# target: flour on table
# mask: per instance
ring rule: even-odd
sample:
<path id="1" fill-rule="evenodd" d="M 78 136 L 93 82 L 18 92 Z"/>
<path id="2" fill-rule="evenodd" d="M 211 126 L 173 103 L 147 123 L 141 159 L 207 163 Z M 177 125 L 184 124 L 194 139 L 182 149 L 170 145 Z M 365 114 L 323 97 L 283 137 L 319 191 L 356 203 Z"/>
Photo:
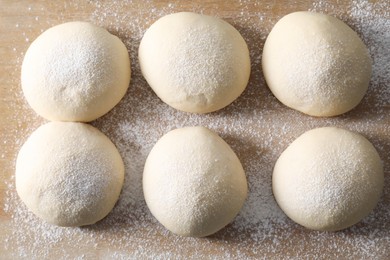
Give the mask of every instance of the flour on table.
<path id="1" fill-rule="evenodd" d="M 28 211 L 17 197 L 13 177 L 5 179 L 8 188 L 2 209 L 13 220 L 3 228 L 12 230 L 12 234 L 2 243 L 7 252 L 15 252 L 9 257 L 30 258 L 50 258 L 53 254 L 68 258 L 88 259 L 93 256 L 85 252 L 86 248 L 98 249 L 100 258 L 129 259 L 151 258 L 158 259 L 177 258 L 184 254 L 196 259 L 209 257 L 243 259 L 267 258 L 278 256 L 282 258 L 322 258 L 336 255 L 356 259 L 388 257 L 390 238 L 388 231 L 390 227 L 390 178 L 386 174 L 384 194 L 374 212 L 358 224 L 344 231 L 333 233 L 310 231 L 295 224 L 286 217 L 276 204 L 272 194 L 271 177 L 273 166 L 282 151 L 297 137 L 309 129 L 324 126 L 337 126 L 361 133 L 371 141 L 385 162 L 385 173 L 389 171 L 390 154 L 386 153 L 390 143 L 377 129 L 379 125 L 383 132 L 390 133 L 390 125 L 384 121 L 388 119 L 390 96 L 390 74 L 389 64 L 390 57 L 389 14 L 390 2 L 372 3 L 364 1 L 352 1 L 348 13 L 342 13 L 338 7 L 325 1 L 316 1 L 309 9 L 330 14 L 343 20 L 359 34 L 368 48 L 373 59 L 373 74 L 367 95 L 356 109 L 345 115 L 333 118 L 314 118 L 302 115 L 280 104 L 265 85 L 260 65 L 262 48 L 265 37 L 279 17 L 269 17 L 263 13 L 251 11 L 250 5 L 256 5 L 269 12 L 273 6 L 256 4 L 248 0 L 241 0 L 234 15 L 224 17 L 216 7 L 205 10 L 201 5 L 195 5 L 189 11 L 217 16 L 226 20 L 239 30 L 248 44 L 252 63 L 252 75 L 246 90 L 235 102 L 220 111 L 204 115 L 189 114 L 177 111 L 160 101 L 142 77 L 138 63 L 133 61 L 131 86 L 123 100 L 109 113 L 92 124 L 109 136 L 121 153 L 126 167 L 125 183 L 117 205 L 107 217 L 95 225 L 82 228 L 59 228 L 43 223 Z M 233 149 L 242 163 L 248 179 L 249 193 L 243 208 L 233 223 L 209 238 L 183 238 L 169 233 L 152 217 L 147 208 L 142 193 L 142 172 L 146 157 L 155 143 L 163 135 L 176 127 L 203 125 L 218 133 Z M 87 20 L 108 30 L 122 40 L 128 48 L 132 60 L 136 61 L 139 43 L 145 30 L 156 20 L 164 15 L 181 10 L 180 2 L 155 6 L 153 2 L 113 1 L 108 2 L 90 1 L 93 11 Z M 31 112 L 20 112 L 10 116 L 19 126 L 10 134 L 0 136 L 19 148 L 30 133 L 40 125 L 39 119 Z M 17 48 L 15 52 L 13 94 L 15 99 L 22 100 L 19 78 L 20 68 L 24 50 Z M 35 37 L 30 27 L 22 28 L 20 24 L 13 29 L 20 31 L 20 41 L 31 40 Z M 43 14 L 32 20 L 32 27 L 39 26 L 47 28 L 56 24 L 45 24 Z M 71 1 L 64 4 L 64 8 L 78 9 L 79 1 Z M 26 104 L 13 104 L 14 111 L 29 111 Z M 70 20 L 64 13 L 58 13 L 57 24 Z M 45 9 L 33 6 L 30 12 L 38 11 L 44 13 Z M 11 161 L 8 171 L 13 171 L 15 161 Z M 15 159 L 14 155 L 4 154 L 9 158 Z M 149 10 L 145 14 L 138 10 Z"/>

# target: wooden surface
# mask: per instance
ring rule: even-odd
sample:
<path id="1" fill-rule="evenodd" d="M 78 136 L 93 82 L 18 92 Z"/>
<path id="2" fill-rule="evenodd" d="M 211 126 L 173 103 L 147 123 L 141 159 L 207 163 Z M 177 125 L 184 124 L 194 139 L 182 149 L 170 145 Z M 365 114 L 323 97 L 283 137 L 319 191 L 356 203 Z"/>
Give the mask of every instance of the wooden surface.
<path id="1" fill-rule="evenodd" d="M 347 114 L 331 119 L 313 118 L 284 107 L 271 95 L 264 82 L 260 66 L 261 46 L 274 23 L 284 15 L 294 11 L 316 9 L 333 14 L 349 22 L 351 5 L 359 7 L 356 2 L 335 0 L 321 1 L 257 1 L 131 1 L 127 3 L 110 1 L 95 2 L 79 1 L 24 1 L 0 0 L 0 142 L 1 150 L 0 167 L 1 171 L 0 190 L 0 258 L 10 259 L 19 258 L 109 258 L 186 258 L 190 256 L 225 258 L 320 258 L 329 259 L 337 257 L 345 258 L 354 254 L 358 258 L 390 259 L 390 220 L 389 216 L 390 198 L 389 164 L 390 142 L 389 132 L 390 114 L 389 102 L 384 101 L 376 106 L 380 93 L 388 96 L 390 79 L 386 78 L 376 90 L 370 90 L 360 106 Z M 270 139 L 269 147 L 274 147 L 275 151 L 264 150 L 257 154 L 267 157 L 265 161 L 268 176 L 277 157 L 289 143 L 306 130 L 322 125 L 335 125 L 359 131 L 369 138 L 378 150 L 385 165 L 386 186 L 381 201 L 372 218 L 352 229 L 332 234 L 309 231 L 291 222 L 287 222 L 288 228 L 279 227 L 273 230 L 273 234 L 260 241 L 255 229 L 245 229 L 241 231 L 233 225 L 211 237 L 199 240 L 183 239 L 167 233 L 144 211 L 145 218 L 132 221 L 130 226 L 127 222 L 115 224 L 111 221 L 95 225 L 83 232 L 91 232 L 90 240 L 75 240 L 73 232 L 67 239 L 66 231 L 60 231 L 61 239 L 50 233 L 53 228 L 43 234 L 48 238 L 42 238 L 28 222 L 35 217 L 27 214 L 17 198 L 13 180 L 15 160 L 18 150 L 30 133 L 45 121 L 34 113 L 25 102 L 20 87 L 20 69 L 24 54 L 31 42 L 43 31 L 54 25 L 73 20 L 90 21 L 108 29 L 112 33 L 118 35 L 127 45 L 131 54 L 133 74 L 129 92 L 116 109 L 92 124 L 102 130 L 120 147 L 121 139 L 114 129 L 133 116 L 130 110 L 141 106 L 144 111 L 133 112 L 143 116 L 145 126 L 160 128 L 160 136 L 168 128 L 201 123 L 218 131 L 236 151 L 249 175 L 254 174 L 251 156 L 264 144 L 256 144 L 258 133 L 270 133 L 287 124 L 290 130 L 282 139 Z M 136 50 L 143 33 L 151 23 L 163 15 L 179 11 L 193 11 L 218 16 L 230 22 L 242 33 L 251 51 L 252 67 L 251 80 L 245 93 L 234 103 L 226 109 L 206 116 L 190 116 L 173 110 L 162 103 L 148 87 L 140 74 L 137 62 Z M 231 129 L 224 131 L 243 118 L 248 118 L 247 125 L 257 131 L 247 132 Z M 389 19 L 389 10 L 380 10 L 383 19 Z M 150 102 L 160 108 L 156 111 L 142 103 Z M 135 181 L 140 181 L 141 169 L 137 168 L 135 174 Z M 134 230 L 134 239 L 127 233 L 125 229 Z M 227 124 L 214 126 L 213 120 Z M 143 202 L 140 202 L 139 210 L 145 211 Z M 21 236 L 21 232 L 32 235 L 26 238 Z M 249 192 L 255 192 L 256 185 L 252 185 Z M 264 226 L 259 229 L 265 234 L 267 230 L 261 221 Z M 115 228 L 108 227 L 107 223 L 115 225 Z M 256 110 L 262 117 L 256 118 Z M 160 112 L 165 109 L 169 112 Z"/>

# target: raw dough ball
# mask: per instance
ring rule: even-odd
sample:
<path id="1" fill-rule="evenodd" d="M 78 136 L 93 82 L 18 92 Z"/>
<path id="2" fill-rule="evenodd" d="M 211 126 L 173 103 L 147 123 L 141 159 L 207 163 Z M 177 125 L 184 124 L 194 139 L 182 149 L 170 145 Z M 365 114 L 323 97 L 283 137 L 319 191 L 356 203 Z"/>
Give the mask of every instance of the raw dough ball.
<path id="1" fill-rule="evenodd" d="M 142 72 L 147 81 L 157 95 L 167 104 L 179 110 L 197 113 L 206 113 L 218 110 L 232 103 L 245 89 L 249 79 L 250 71 L 250 60 L 248 48 L 244 40 L 238 31 L 228 23 L 218 18 L 187 12 L 169 14 L 155 22 L 146 32 L 140 44 L 139 51 L 139 60 Z"/>
<path id="2" fill-rule="evenodd" d="M 382 193 L 384 182 L 383 166 L 380 157 L 371 143 L 361 135 L 346 130 L 333 127 L 325 127 L 308 131 L 295 140 L 282 154 L 276 163 L 273 174 L 273 191 L 277 202 L 283 211 L 294 221 L 310 229 L 329 231 L 341 230 L 357 223 L 371 212 L 376 205 Z"/>
<path id="3" fill-rule="evenodd" d="M 113 208 L 119 196 L 123 184 L 124 174 L 124 166 L 120 154 L 112 142 L 102 133 L 95 128 L 86 124 L 78 123 L 51 122 L 40 127 L 30 136 L 19 152 L 16 164 L 16 189 L 21 199 L 32 212 L 44 220 L 52 224 L 62 226 L 79 226 L 92 224 L 104 218 Z"/>
<path id="4" fill-rule="evenodd" d="M 162 137 L 153 148 L 146 161 L 143 177 L 143 189 L 146 202 L 151 212 L 161 224 L 174 233 L 185 236 L 200 237 L 207 236 L 216 232 L 232 221 L 242 207 L 247 195 L 247 185 L 245 173 L 239 160 L 227 143 L 215 133 L 203 127 L 188 127 L 171 131 Z"/>
<path id="5" fill-rule="evenodd" d="M 40 35 L 31 45 L 27 51 L 23 62 L 21 82 L 24 94 L 28 102 L 35 112 L 47 119 L 55 121 L 91 121 L 105 114 L 117 104 L 126 93 L 130 80 L 130 62 L 127 50 L 125 46 L 118 37 L 112 35 L 104 29 L 85 22 L 70 22 L 52 27 Z"/>
<path id="6" fill-rule="evenodd" d="M 366 47 L 356 33 L 344 23 L 336 18 L 322 14 L 310 12 L 296 12 L 286 16 L 276 23 L 264 44 L 262 63 L 264 75 L 269 88 L 280 101 L 287 106 L 312 116 L 335 116 L 346 112 L 354 108 L 362 99 L 367 90 L 371 75 L 371 66 L 372 62 Z"/>

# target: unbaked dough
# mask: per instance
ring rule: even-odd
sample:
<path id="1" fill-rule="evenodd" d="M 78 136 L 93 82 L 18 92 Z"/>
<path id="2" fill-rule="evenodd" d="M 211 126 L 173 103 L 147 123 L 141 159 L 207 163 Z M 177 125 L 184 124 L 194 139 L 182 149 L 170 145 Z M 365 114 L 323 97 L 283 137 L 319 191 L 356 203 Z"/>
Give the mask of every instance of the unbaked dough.
<path id="1" fill-rule="evenodd" d="M 232 103 L 245 89 L 249 79 L 250 71 L 250 60 L 248 48 L 245 41 L 237 30 L 227 22 L 215 17 L 186 12 L 182 12 L 165 16 L 156 21 L 145 33 L 139 47 L 139 61 L 143 75 L 156 94 L 167 104 L 179 110 L 197 113 L 206 113 L 218 110 Z"/>
<path id="2" fill-rule="evenodd" d="M 335 116 L 347 112 L 359 104 L 367 90 L 370 81 L 372 61 L 365 45 L 355 32 L 343 22 L 338 19 L 328 15 L 310 12 L 297 12 L 287 15 L 277 22 L 266 40 L 263 51 L 262 64 L 265 79 L 270 89 L 277 99 L 287 106 L 312 116 Z"/>
<path id="3" fill-rule="evenodd" d="M 147 205 L 154 216 L 161 224 L 174 233 L 185 236 L 202 237 L 215 233 L 232 221 L 242 207 L 247 195 L 247 185 L 245 173 L 239 160 L 227 143 L 215 133 L 204 127 L 187 127 L 171 131 L 165 135 L 155 144 L 146 161 L 143 176 L 143 186 L 144 194 Z"/>
<path id="4" fill-rule="evenodd" d="M 276 201 L 284 212 L 294 221 L 310 229 L 318 230 L 333 231 L 344 229 L 358 222 L 370 213 L 376 205 L 382 193 L 384 182 L 383 166 L 380 157 L 371 143 L 361 135 L 347 130 L 333 127 L 325 127 L 308 131 L 295 140 L 282 154 L 276 163 L 273 173 L 273 191 Z"/>
<path id="5" fill-rule="evenodd" d="M 40 35 L 31 45 L 27 51 L 23 61 L 21 79 L 23 92 L 28 102 L 35 112 L 47 119 L 55 121 L 91 121 L 105 114 L 117 104 L 125 94 L 128 88 L 130 80 L 130 62 L 128 53 L 126 48 L 119 38 L 111 34 L 104 29 L 86 22 L 70 22 L 52 27 Z"/>
<path id="6" fill-rule="evenodd" d="M 39 127 L 28 139 L 19 152 L 16 164 L 16 189 L 20 198 L 33 213 L 42 219 L 52 224 L 60 226 L 80 226 L 92 224 L 104 218 L 113 208 L 119 196 L 123 184 L 124 174 L 124 166 L 120 154 L 114 145 L 105 135 L 95 128 L 87 124 L 66 122 L 52 122 Z"/>

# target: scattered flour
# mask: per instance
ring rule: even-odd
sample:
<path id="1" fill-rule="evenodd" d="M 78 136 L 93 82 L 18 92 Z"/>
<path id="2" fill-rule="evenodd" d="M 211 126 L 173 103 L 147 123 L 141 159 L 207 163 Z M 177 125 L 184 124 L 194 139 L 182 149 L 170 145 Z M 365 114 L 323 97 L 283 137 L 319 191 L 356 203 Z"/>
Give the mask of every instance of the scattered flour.
<path id="1" fill-rule="evenodd" d="M 0 250 L 5 258 L 41 259 L 45 258 L 106 259 L 180 259 L 185 255 L 189 259 L 261 259 L 270 258 L 289 259 L 293 258 L 318 259 L 346 258 L 357 259 L 390 259 L 390 179 L 387 173 L 384 194 L 377 208 L 360 223 L 344 231 L 333 233 L 309 231 L 289 220 L 278 207 L 272 195 L 271 180 L 273 166 L 281 152 L 297 137 L 304 132 L 315 127 L 334 125 L 362 133 L 375 145 L 385 163 L 385 173 L 389 172 L 390 160 L 389 120 L 390 84 L 390 35 L 390 3 L 384 0 L 373 3 L 366 1 L 351 1 L 347 12 L 326 1 L 316 1 L 305 9 L 328 13 L 344 20 L 359 33 L 367 45 L 374 60 L 372 81 L 368 92 L 361 105 L 347 114 L 333 118 L 313 118 L 284 107 L 275 99 L 265 85 L 261 70 L 261 53 L 265 38 L 275 22 L 282 17 L 266 16 L 273 11 L 274 4 L 261 4 L 246 0 L 242 0 L 234 4 L 234 12 L 220 12 L 217 5 L 211 5 L 207 10 L 200 4 L 193 4 L 189 11 L 214 15 L 225 19 L 232 24 L 241 32 L 251 51 L 252 73 L 250 82 L 245 92 L 232 104 L 217 112 L 204 115 L 195 115 L 174 110 L 159 100 L 142 77 L 137 60 L 137 50 L 144 31 L 161 16 L 184 9 L 180 2 L 158 4 L 152 1 L 91 1 L 89 5 L 93 12 L 85 19 L 105 28 L 122 39 L 128 48 L 132 61 L 132 80 L 127 96 L 109 113 L 92 124 L 106 133 L 117 146 L 125 162 L 126 174 L 124 186 L 119 200 L 113 211 L 104 219 L 95 225 L 79 228 L 60 228 L 44 223 L 27 210 L 17 196 L 13 177 L 15 154 L 1 155 L 10 160 L 5 180 L 7 187 L 2 207 L 5 215 L 11 218 L 2 228 L 9 236 L 0 241 Z M 141 184 L 143 167 L 146 157 L 157 140 L 168 131 L 179 127 L 203 125 L 217 132 L 234 150 L 243 164 L 249 183 L 249 196 L 242 210 L 233 223 L 213 236 L 199 239 L 179 237 L 168 232 L 151 216 L 144 201 Z M 13 78 L 10 96 L 21 102 L 9 105 L 16 113 L 7 117 L 17 125 L 8 133 L 0 137 L 13 143 L 17 151 L 33 130 L 43 123 L 22 100 L 19 78 L 21 62 L 27 46 L 36 36 L 31 28 L 15 22 L 14 29 L 20 31 L 23 47 L 8 47 L 15 55 Z M 45 6 L 37 5 L 25 7 L 31 14 L 31 27 L 46 28 L 62 22 L 81 18 L 76 15 L 67 16 L 65 11 L 59 12 L 56 21 L 47 21 L 44 14 L 50 11 Z M 63 5 L 64 10 L 78 10 L 84 7 L 77 1 L 70 1 Z M 297 10 L 291 3 L 286 7 L 292 11 Z"/>

